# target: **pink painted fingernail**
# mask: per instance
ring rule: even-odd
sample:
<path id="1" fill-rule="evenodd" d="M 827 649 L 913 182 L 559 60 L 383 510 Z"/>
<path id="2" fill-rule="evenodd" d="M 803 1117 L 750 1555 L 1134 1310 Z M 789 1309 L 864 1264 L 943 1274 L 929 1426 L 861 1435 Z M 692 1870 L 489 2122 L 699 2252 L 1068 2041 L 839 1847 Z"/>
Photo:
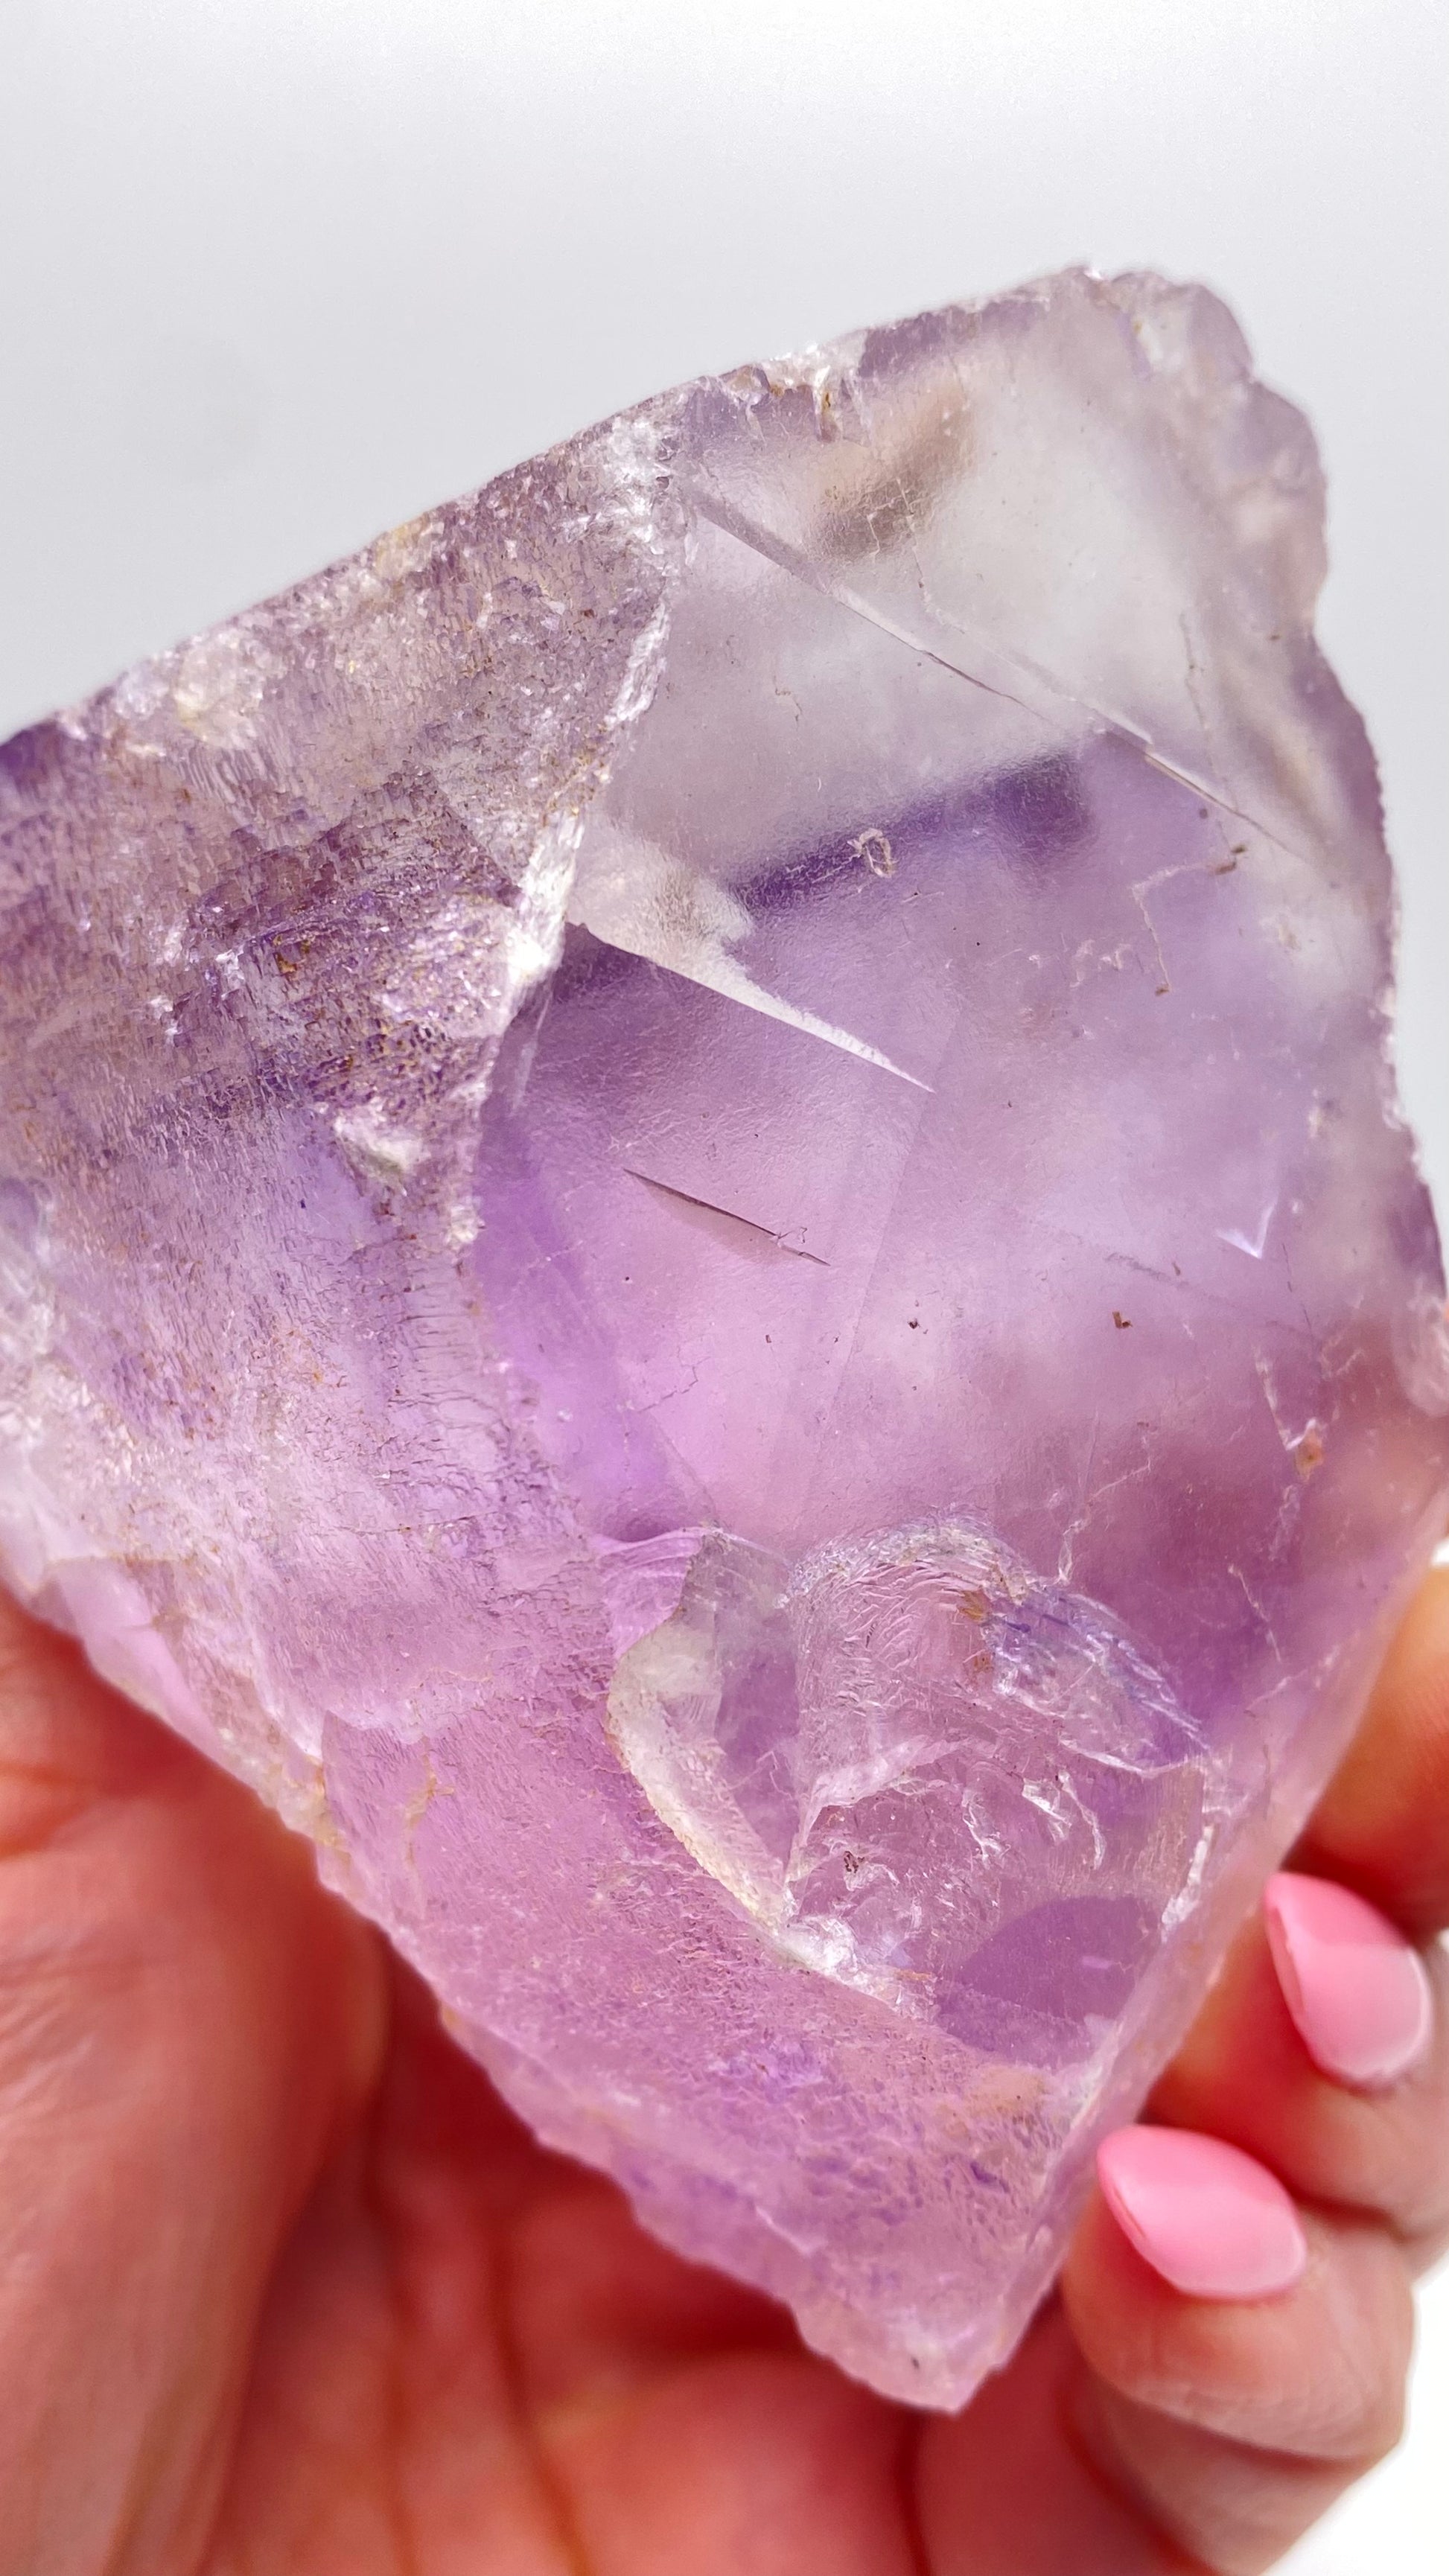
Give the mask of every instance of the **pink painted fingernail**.
<path id="1" fill-rule="evenodd" d="M 1432 2036 L 1432 1992 L 1423 1960 L 1386 1917 L 1365 1901 L 1334 1882 L 1282 1872 L 1269 1881 L 1264 1901 L 1270 1947 L 1287 2006 L 1311 2056 L 1323 2072 L 1351 2085 L 1372 2088 L 1392 2084 L 1424 2056 Z"/>
<path id="2" fill-rule="evenodd" d="M 1283 2293 L 1299 2279 L 1307 2262 L 1307 2244 L 1294 2204 L 1278 2180 L 1254 2159 L 1222 2141 L 1192 2132 L 1135 2125 L 1111 2134 L 1098 2149 L 1097 2173 L 1109 2207 L 1138 2253 L 1180 2292 L 1206 2300 L 1253 2300 Z"/>

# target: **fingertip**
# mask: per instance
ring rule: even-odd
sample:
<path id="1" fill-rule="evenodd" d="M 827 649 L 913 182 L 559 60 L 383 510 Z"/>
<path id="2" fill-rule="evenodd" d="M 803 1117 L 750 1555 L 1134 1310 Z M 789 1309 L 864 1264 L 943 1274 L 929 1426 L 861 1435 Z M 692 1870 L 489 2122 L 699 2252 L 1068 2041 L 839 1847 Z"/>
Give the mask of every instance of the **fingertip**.
<path id="1" fill-rule="evenodd" d="M 1412 2333 L 1412 2300 L 1407 2267 L 1391 2236 L 1377 2223 L 1311 2207 L 1301 2215 L 1266 2168 L 1228 2149 L 1235 2190 L 1247 2181 L 1260 2215 L 1248 2232 L 1249 2266 L 1240 2237 L 1230 2272 L 1221 2262 L 1221 2236 L 1210 2264 L 1204 2261 L 1210 2229 L 1195 2233 L 1180 2208 L 1171 2212 L 1172 2241 L 1164 2243 L 1159 2212 L 1143 2208 L 1134 2159 L 1173 2157 L 1179 2178 L 1189 2158 L 1204 2172 L 1200 2150 L 1222 2142 L 1166 2129 L 1119 2132 L 1106 2146 L 1104 2181 L 1075 2238 L 1062 2278 L 1063 2306 L 1084 2359 L 1093 2376 L 1137 2405 L 1266 2454 L 1362 2463 L 1394 2438 Z M 1144 2135 L 1175 2142 L 1170 2148 L 1140 2149 Z"/>
<path id="2" fill-rule="evenodd" d="M 1433 1994 L 1423 1959 L 1386 1915 L 1349 1889 L 1331 1880 L 1284 1870 L 1269 1880 L 1264 1896 L 1264 1915 L 1270 1953 L 1286 2006 L 1311 2058 L 1323 2074 L 1352 2087 L 1376 2091 L 1393 2085 L 1424 2060 L 1433 2039 Z"/>
<path id="3" fill-rule="evenodd" d="M 1142 2259 L 1177 2292 L 1199 2300 L 1242 2302 L 1281 2296 L 1300 2280 L 1308 2261 L 1307 2240 L 1292 2199 L 1277 2178 L 1251 2156 L 1221 2140 L 1197 2132 L 1140 2125 L 1113 2132 L 1098 2149 L 1097 2170 L 1104 2199 L 1119 2228 Z"/>

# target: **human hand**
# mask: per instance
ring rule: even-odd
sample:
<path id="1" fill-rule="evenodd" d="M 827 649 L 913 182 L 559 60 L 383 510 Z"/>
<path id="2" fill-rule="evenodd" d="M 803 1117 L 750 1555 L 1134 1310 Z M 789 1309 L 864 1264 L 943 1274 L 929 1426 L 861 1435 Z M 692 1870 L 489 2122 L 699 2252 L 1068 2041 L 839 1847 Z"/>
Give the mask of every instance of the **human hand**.
<path id="1" fill-rule="evenodd" d="M 1427 1957 L 1438 2008 L 1425 2054 L 1378 2092 L 1321 2073 L 1288 2012 L 1260 1916 L 1249 1924 L 1151 2111 L 1156 2123 L 1229 2141 L 1278 2175 L 1298 2200 L 1307 2263 L 1293 2285 L 1253 2300 L 1183 2295 L 1141 2256 L 1099 2195 L 1078 2232 L 1060 2288 L 1010 2366 L 957 2418 L 925 2418 L 876 2398 L 806 2351 L 772 2303 L 669 2254 L 640 2231 L 612 2185 L 537 2146 L 442 2032 L 426 1998 L 373 1932 L 318 1889 L 309 1851 L 238 1787 L 96 1681 L 69 1644 L 0 1603 L 0 2576 L 1170 2576 L 1261 2569 L 1395 2438 L 1410 2334 L 1410 2278 L 1449 2237 L 1449 2019 L 1444 1958 Z M 1432 1576 L 1393 1650 L 1363 1731 L 1293 1862 L 1295 1872 L 1346 1883 L 1422 1943 L 1449 1921 L 1449 1570 Z M 1320 1982 L 1299 1924 L 1299 2015 L 1323 2055 L 1361 2050 L 1374 2022 Z M 1130 2143 L 1117 2172 L 1118 2199 L 1143 2243 L 1173 2215 L 1132 2179 Z M 1292 2270 L 1299 2241 L 1277 2202 L 1258 2231 L 1268 2272 Z M 1211 2241 L 1241 2273 L 1244 2213 Z M 1380 1966 L 1412 2017 L 1415 1970 Z"/>

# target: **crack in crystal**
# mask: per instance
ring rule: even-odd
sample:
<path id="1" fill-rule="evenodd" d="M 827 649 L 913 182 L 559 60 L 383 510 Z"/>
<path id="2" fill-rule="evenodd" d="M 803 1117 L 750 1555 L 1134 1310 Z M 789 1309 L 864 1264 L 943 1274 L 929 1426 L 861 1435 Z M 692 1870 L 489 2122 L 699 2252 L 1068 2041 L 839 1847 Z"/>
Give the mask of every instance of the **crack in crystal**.
<path id="1" fill-rule="evenodd" d="M 862 1038 L 762 986 L 730 950 L 754 931 L 754 920 L 726 889 L 683 859 L 644 840 L 614 835 L 606 823 L 577 866 L 568 900 L 568 918 L 606 946 L 647 960 L 652 965 L 873 1065 L 927 1093 L 933 1087 Z"/>
<path id="2" fill-rule="evenodd" d="M 625 1172 L 652 1191 L 686 1206 L 721 1218 L 753 1235 L 761 1237 L 784 1254 L 827 1268 L 831 1266 L 824 1257 L 788 1240 L 783 1233 L 712 1201 L 688 1192 L 628 1165 L 623 1165 Z"/>
<path id="3" fill-rule="evenodd" d="M 1145 732 L 1069 688 L 1004 645 L 992 641 L 987 648 L 1051 695 L 1052 711 L 964 666 L 935 645 L 892 620 L 857 592 L 821 575 L 799 550 L 751 520 L 731 503 L 704 492 L 698 485 L 684 485 L 683 494 L 697 514 L 808 588 L 895 642 L 970 685 L 1017 708 L 1045 728 L 1072 732 L 1061 711 L 1081 717 L 1133 750 L 1150 767 L 1246 827 L 1304 866 L 1311 864 L 1306 855 L 1259 817 L 1235 804 L 1196 773 L 1162 755 Z M 966 628 L 956 628 L 969 641 Z"/>
<path id="4" fill-rule="evenodd" d="M 804 554 L 754 523 L 732 505 L 692 486 L 686 488 L 686 497 L 699 515 L 817 595 L 827 599 L 880 633 L 970 685 L 1013 705 L 1045 726 L 1050 720 L 1024 699 L 969 670 L 883 614 L 858 593 L 820 575 Z"/>

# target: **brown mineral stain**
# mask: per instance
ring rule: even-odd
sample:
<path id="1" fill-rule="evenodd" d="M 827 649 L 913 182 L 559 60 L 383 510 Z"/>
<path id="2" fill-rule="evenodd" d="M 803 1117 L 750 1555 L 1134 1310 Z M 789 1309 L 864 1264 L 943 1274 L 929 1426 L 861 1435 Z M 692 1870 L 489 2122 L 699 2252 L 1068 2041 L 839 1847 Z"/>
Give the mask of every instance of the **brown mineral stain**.
<path id="1" fill-rule="evenodd" d="M 1323 1436 L 1317 1425 L 1310 1425 L 1295 1444 L 1292 1452 L 1298 1475 L 1305 1482 L 1322 1463 L 1326 1451 Z"/>

